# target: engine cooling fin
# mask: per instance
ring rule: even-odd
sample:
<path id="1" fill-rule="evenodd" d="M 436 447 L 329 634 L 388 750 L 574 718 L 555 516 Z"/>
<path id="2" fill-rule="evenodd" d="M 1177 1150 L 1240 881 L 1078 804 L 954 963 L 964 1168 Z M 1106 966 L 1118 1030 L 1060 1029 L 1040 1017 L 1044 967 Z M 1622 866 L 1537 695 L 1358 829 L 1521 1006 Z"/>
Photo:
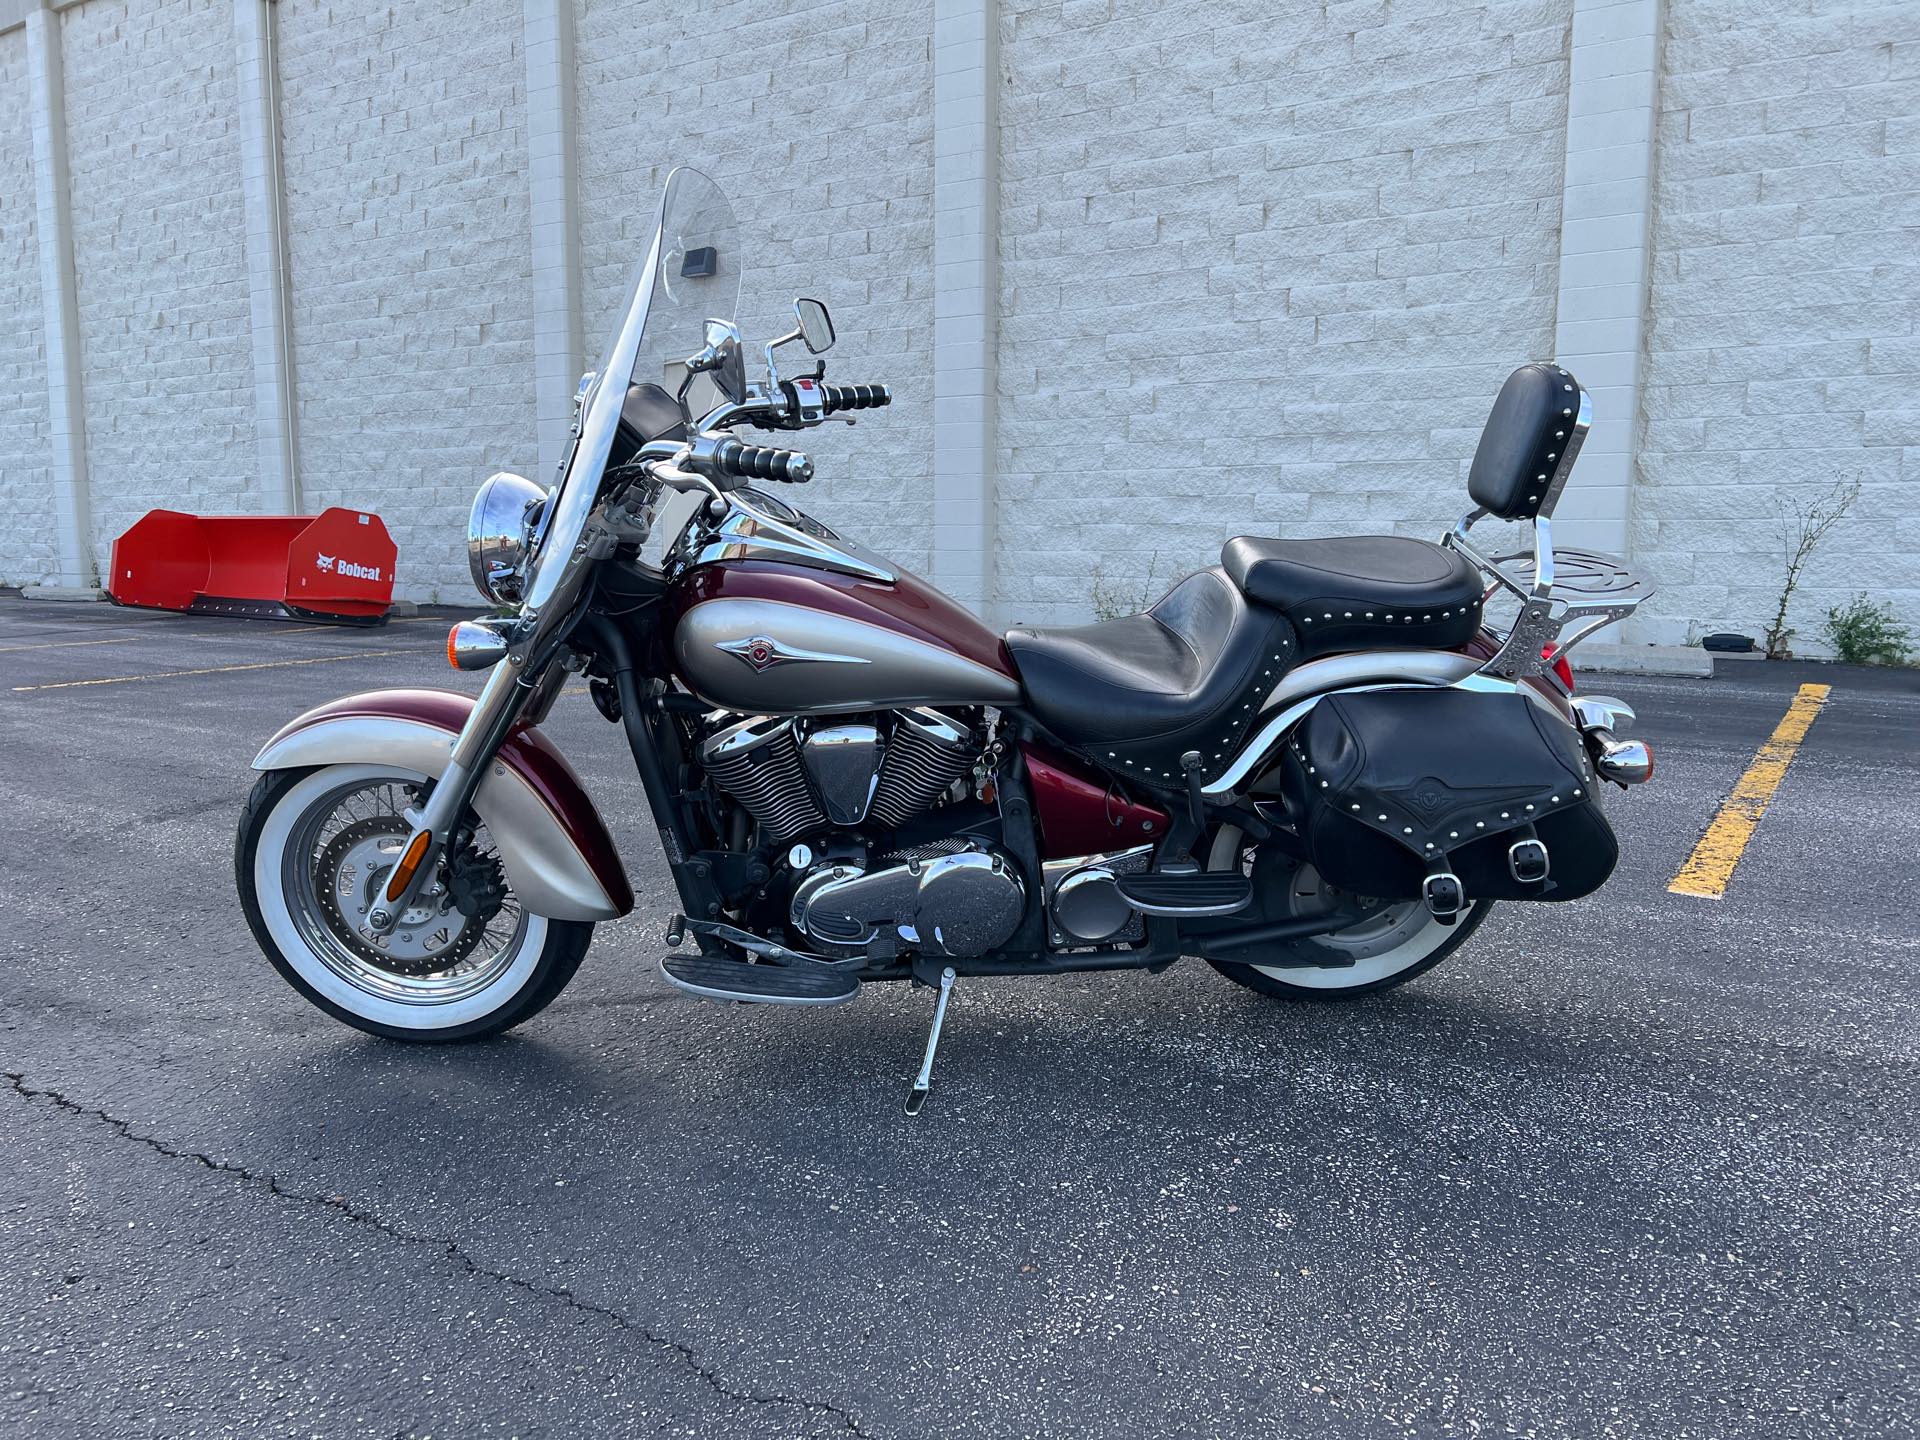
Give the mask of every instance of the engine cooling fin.
<path id="1" fill-rule="evenodd" d="M 921 708 L 824 723 L 774 716 L 725 716 L 700 745 L 700 758 L 710 780 L 739 803 L 758 824 L 763 842 L 777 845 L 827 827 L 854 828 L 866 824 L 893 831 L 923 813 L 967 774 L 980 750 L 968 725 L 931 708 Z"/>
<path id="2" fill-rule="evenodd" d="M 921 813 L 970 769 L 975 753 L 971 735 L 964 726 L 929 708 L 899 712 L 895 717 L 885 757 L 868 813 L 875 822 L 894 829 Z"/>
<path id="3" fill-rule="evenodd" d="M 825 825 L 826 818 L 807 781 L 794 721 L 790 718 L 749 717 L 722 728 L 706 740 L 701 749 L 702 762 L 710 778 L 733 796 L 756 820 L 769 841 L 776 844 Z"/>

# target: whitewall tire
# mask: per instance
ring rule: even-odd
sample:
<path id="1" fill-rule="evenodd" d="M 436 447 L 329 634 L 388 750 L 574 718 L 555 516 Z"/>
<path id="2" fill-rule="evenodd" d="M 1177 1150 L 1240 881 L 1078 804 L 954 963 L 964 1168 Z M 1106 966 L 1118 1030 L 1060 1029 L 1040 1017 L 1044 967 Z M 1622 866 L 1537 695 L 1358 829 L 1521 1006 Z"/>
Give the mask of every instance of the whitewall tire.
<path id="1" fill-rule="evenodd" d="M 446 859 L 390 936 L 374 937 L 361 920 L 405 839 L 406 823 L 399 814 L 430 778 L 398 767 L 373 763 L 268 772 L 254 786 L 236 838 L 236 882 L 247 918 L 260 947 L 284 978 L 314 1005 L 348 1025 L 385 1037 L 427 1042 L 475 1039 L 497 1033 L 531 1017 L 553 1000 L 573 976 L 592 936 L 591 924 L 552 920 L 524 912 L 505 888 L 493 913 L 469 918 L 455 905 L 455 882 Z M 482 830 L 470 853 L 485 867 L 486 840 Z"/>
<path id="2" fill-rule="evenodd" d="M 1393 906 L 1346 930 L 1290 942 L 1276 942 L 1266 949 L 1248 948 L 1248 963 L 1209 960 L 1215 969 L 1239 985 L 1283 998 L 1328 1000 L 1356 998 L 1400 985 L 1433 968 L 1464 944 L 1492 908 L 1493 901 L 1480 901 L 1450 927 L 1434 919 L 1419 900 Z M 1211 871 L 1241 867 L 1245 850 L 1241 829 L 1224 825 L 1216 834 L 1206 867 Z M 1302 864 L 1294 874 L 1287 904 L 1299 914 L 1321 884 L 1310 864 Z"/>

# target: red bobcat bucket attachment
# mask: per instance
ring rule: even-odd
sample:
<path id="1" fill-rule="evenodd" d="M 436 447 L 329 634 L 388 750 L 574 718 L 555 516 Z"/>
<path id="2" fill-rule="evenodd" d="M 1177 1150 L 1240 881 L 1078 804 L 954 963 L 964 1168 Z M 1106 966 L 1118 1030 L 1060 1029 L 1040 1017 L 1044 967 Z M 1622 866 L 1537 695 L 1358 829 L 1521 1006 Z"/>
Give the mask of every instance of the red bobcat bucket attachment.
<path id="1" fill-rule="evenodd" d="M 152 510 L 114 542 L 108 592 L 116 603 L 138 607 L 373 624 L 384 618 L 391 602 L 397 550 L 378 515 L 335 507 L 314 516 L 198 516 L 166 510 Z"/>

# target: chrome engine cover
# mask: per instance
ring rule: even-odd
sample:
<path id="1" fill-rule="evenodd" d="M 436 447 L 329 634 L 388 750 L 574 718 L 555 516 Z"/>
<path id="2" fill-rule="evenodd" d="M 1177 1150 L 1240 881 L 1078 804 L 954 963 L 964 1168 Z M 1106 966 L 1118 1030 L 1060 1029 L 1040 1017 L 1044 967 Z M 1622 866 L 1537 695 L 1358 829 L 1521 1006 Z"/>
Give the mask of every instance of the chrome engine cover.
<path id="1" fill-rule="evenodd" d="M 1143 939 L 1142 916 L 1118 892 L 1117 877 L 1146 872 L 1150 867 L 1154 846 L 1144 845 L 1125 851 L 1044 862 L 1048 903 L 1049 941 L 1057 947 Z"/>
<path id="2" fill-rule="evenodd" d="M 838 825 L 857 825 L 865 820 L 880 778 L 883 749 L 879 730 L 874 724 L 835 724 L 811 726 L 800 748 L 806 767 L 829 820 Z"/>
<path id="3" fill-rule="evenodd" d="M 953 854 L 911 859 L 868 872 L 847 861 L 822 866 L 805 876 L 794 892 L 790 917 L 793 927 L 825 952 L 847 956 L 906 951 L 946 957 L 970 957 L 990 953 L 1006 943 L 1017 928 L 1025 907 L 1025 888 L 1015 868 L 1000 854 L 982 848 Z"/>

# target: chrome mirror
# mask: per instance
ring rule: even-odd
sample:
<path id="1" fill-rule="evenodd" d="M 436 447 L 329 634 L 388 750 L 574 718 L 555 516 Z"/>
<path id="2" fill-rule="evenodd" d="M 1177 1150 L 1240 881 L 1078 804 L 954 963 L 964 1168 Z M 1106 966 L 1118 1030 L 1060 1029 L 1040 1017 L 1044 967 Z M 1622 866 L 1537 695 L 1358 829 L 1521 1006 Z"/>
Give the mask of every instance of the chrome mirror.
<path id="1" fill-rule="evenodd" d="M 732 354 L 737 353 L 740 342 L 738 331 L 730 321 L 709 318 L 705 323 L 702 349 L 686 359 L 684 363 L 689 373 L 698 374 L 720 369 Z"/>
<path id="2" fill-rule="evenodd" d="M 824 302 L 811 298 L 798 298 L 793 305 L 800 335 L 809 351 L 815 354 L 823 353 L 834 346 L 836 335 L 829 311 Z"/>
<path id="3" fill-rule="evenodd" d="M 682 362 L 685 372 L 677 396 L 683 404 L 696 376 L 711 373 L 715 387 L 728 400 L 738 403 L 745 398 L 746 388 L 745 366 L 739 332 L 732 320 L 710 319 L 705 322 L 702 349 Z"/>

